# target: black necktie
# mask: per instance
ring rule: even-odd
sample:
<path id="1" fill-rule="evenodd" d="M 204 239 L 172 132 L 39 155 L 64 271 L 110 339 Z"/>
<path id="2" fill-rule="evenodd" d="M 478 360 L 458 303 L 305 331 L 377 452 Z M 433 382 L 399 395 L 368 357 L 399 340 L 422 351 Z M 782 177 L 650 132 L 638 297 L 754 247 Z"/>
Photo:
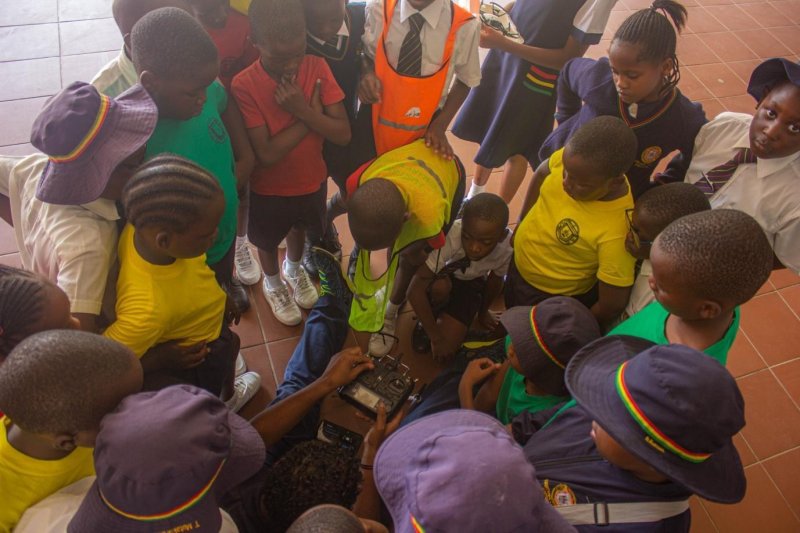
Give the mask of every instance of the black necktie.
<path id="1" fill-rule="evenodd" d="M 415 13 L 409 17 L 409 30 L 404 39 L 401 47 L 397 65 L 397 72 L 402 75 L 417 77 L 421 76 L 422 49 L 421 38 L 421 29 L 425 21 L 423 15 L 419 13 Z"/>
<path id="2" fill-rule="evenodd" d="M 709 198 L 722 188 L 732 176 L 740 164 L 756 162 L 756 157 L 750 148 L 739 148 L 732 159 L 710 170 L 701 176 L 701 179 L 694 184 Z"/>

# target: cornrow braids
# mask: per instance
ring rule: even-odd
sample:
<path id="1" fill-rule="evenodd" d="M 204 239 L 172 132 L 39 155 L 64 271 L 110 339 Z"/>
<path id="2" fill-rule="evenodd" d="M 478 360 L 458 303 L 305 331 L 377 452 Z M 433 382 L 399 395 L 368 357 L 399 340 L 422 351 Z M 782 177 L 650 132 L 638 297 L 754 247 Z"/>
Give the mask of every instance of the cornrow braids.
<path id="1" fill-rule="evenodd" d="M 172 154 L 162 154 L 145 163 L 132 177 L 125 186 L 122 196 L 123 207 L 129 222 L 137 229 L 156 224 L 178 233 L 184 232 L 201 218 L 210 201 L 223 192 L 217 181 L 208 171 L 188 160 Z"/>
<path id="2" fill-rule="evenodd" d="M 679 63 L 676 53 L 677 36 L 675 29 L 679 33 L 684 27 L 688 16 L 686 8 L 681 4 L 673 0 L 655 0 L 649 8 L 637 11 L 626 19 L 616 32 L 612 40 L 612 44 L 617 41 L 640 45 L 639 61 L 659 62 L 671 58 L 673 66 L 662 87 L 661 94 L 667 94 L 676 87 L 680 79 Z"/>
<path id="3" fill-rule="evenodd" d="M 44 311 L 44 291 L 48 282 L 34 273 L 8 266 L 0 265 L 0 360 L 8 356 L 12 349 L 24 339 L 35 332 L 35 327 L 42 319 Z"/>

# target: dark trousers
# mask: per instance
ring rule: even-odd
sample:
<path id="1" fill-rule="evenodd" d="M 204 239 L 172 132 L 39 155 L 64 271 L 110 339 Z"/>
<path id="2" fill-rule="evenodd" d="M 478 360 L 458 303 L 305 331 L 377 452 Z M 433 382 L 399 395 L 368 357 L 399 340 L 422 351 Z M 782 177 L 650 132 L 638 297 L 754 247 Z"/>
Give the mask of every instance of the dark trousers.
<path id="1" fill-rule="evenodd" d="M 528 283 L 524 279 L 517 269 L 515 263 L 513 256 L 512 256 L 505 282 L 504 293 L 504 298 L 506 309 L 517 306 L 531 306 L 536 305 L 542 301 L 557 295 L 543 291 Z M 598 300 L 598 287 L 596 283 L 589 291 L 583 294 L 571 296 L 590 309 Z"/>

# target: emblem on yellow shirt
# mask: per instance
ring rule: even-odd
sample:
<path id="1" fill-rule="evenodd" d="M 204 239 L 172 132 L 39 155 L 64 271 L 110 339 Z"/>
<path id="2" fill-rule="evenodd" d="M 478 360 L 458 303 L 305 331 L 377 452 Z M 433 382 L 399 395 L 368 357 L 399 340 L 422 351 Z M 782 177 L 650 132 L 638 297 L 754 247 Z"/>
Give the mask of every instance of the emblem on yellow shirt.
<path id="1" fill-rule="evenodd" d="M 578 223 L 572 219 L 564 218 L 556 225 L 556 236 L 559 241 L 560 242 L 565 245 L 572 245 L 578 241 L 580 234 L 580 229 Z"/>

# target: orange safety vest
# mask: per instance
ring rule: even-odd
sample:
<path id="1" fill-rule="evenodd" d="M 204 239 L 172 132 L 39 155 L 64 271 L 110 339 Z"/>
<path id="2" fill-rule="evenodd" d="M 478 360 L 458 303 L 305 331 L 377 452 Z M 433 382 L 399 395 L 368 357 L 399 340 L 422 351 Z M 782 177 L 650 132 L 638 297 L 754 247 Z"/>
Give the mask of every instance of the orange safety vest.
<path id="1" fill-rule="evenodd" d="M 383 32 L 377 46 L 375 57 L 375 73 L 382 86 L 381 102 L 372 105 L 373 132 L 377 154 L 382 154 L 423 137 L 434 115 L 438 109 L 445 83 L 457 32 L 462 25 L 474 17 L 466 10 L 452 3 L 452 20 L 450 30 L 445 45 L 440 70 L 428 76 L 412 77 L 401 75 L 390 65 L 385 52 L 385 42 L 391 23 L 397 0 L 385 0 Z"/>

